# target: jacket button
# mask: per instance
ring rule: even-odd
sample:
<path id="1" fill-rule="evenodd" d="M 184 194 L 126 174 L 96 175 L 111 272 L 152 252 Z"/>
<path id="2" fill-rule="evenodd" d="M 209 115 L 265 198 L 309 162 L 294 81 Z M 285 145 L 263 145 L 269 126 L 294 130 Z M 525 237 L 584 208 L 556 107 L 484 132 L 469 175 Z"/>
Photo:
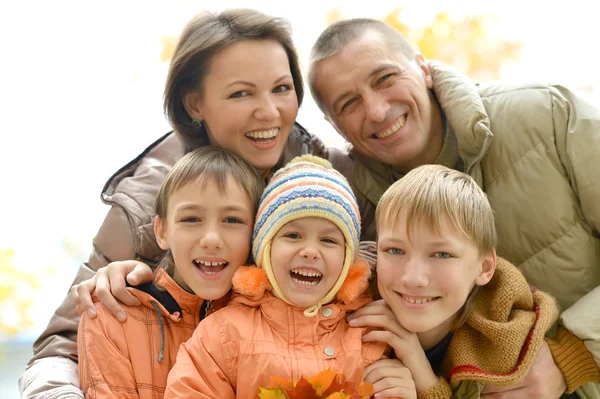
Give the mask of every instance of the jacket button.
<path id="1" fill-rule="evenodd" d="M 324 317 L 331 317 L 333 313 L 333 310 L 331 308 L 327 307 L 324 307 L 321 312 Z"/>
<path id="2" fill-rule="evenodd" d="M 335 350 L 331 347 L 327 347 L 324 349 L 324 353 L 328 356 L 333 356 L 335 354 Z"/>

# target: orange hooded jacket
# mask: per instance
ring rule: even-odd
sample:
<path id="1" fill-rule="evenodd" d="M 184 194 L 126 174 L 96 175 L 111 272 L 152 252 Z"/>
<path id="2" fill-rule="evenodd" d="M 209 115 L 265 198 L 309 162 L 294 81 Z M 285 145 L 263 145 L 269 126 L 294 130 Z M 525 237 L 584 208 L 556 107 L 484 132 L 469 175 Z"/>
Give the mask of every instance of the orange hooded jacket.
<path id="1" fill-rule="evenodd" d="M 337 300 L 322 307 L 318 315 L 306 318 L 302 309 L 290 305 L 268 293 L 270 285 L 263 269 L 252 267 L 241 267 L 233 277 L 234 290 L 244 295 L 234 294 L 228 306 L 201 322 L 190 340 L 181 346 L 176 362 L 169 375 L 165 398 L 258 399 L 259 387 L 268 387 L 271 376 L 297 381 L 303 376 L 309 377 L 329 368 L 357 384 L 362 382 L 364 367 L 380 359 L 388 347 L 385 343 L 363 343 L 361 339 L 367 328 L 351 328 L 344 319 L 346 315 L 372 301 L 369 296 L 360 294 L 367 288 L 370 271 L 366 262 L 362 261 L 354 264 L 337 296 Z"/>
<path id="2" fill-rule="evenodd" d="M 124 399 L 143 398 L 154 399 L 163 397 L 169 371 L 173 365 L 180 345 L 191 337 L 202 316 L 204 300 L 196 295 L 186 292 L 161 269 L 156 276 L 156 284 L 167 291 L 160 291 L 151 283 L 127 289 L 142 302 L 142 306 L 124 307 L 127 314 L 127 320 L 121 324 L 106 307 L 95 298 L 97 313 L 96 319 L 91 319 L 84 313 L 80 319 L 78 341 L 80 385 L 87 398 L 115 398 Z M 213 304 L 212 310 L 223 304 L 227 298 Z"/>

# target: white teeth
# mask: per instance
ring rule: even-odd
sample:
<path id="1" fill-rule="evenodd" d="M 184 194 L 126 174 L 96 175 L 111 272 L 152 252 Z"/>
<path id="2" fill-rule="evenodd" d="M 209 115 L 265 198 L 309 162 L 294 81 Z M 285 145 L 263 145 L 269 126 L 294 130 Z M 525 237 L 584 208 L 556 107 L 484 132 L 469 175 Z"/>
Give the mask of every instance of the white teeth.
<path id="1" fill-rule="evenodd" d="M 405 297 L 407 296 L 402 295 L 403 299 L 412 304 L 421 304 L 426 303 L 434 299 L 435 299 L 435 297 L 421 298 L 417 299 L 411 298 Z"/>
<path id="2" fill-rule="evenodd" d="M 301 280 L 294 278 L 291 279 L 295 282 L 295 283 L 304 285 L 309 286 L 313 286 L 319 283 L 317 282 L 319 281 L 315 281 L 311 282 Z"/>
<path id="3" fill-rule="evenodd" d="M 377 138 L 382 139 L 387 137 L 391 135 L 403 126 L 406 121 L 406 115 L 404 115 L 393 125 L 390 128 L 376 134 L 375 135 Z"/>
<path id="4" fill-rule="evenodd" d="M 299 270 L 292 270 L 291 272 L 296 274 L 308 277 L 321 277 L 322 275 L 322 274 L 316 271 L 311 272 L 307 271 Z"/>
<path id="5" fill-rule="evenodd" d="M 274 138 L 278 133 L 279 132 L 279 128 L 275 128 L 265 131 L 259 131 L 249 132 L 245 133 L 245 136 L 250 138 L 259 139 L 265 139 Z"/>
<path id="6" fill-rule="evenodd" d="M 220 266 L 225 265 L 228 263 L 226 262 L 213 262 L 207 261 L 197 260 L 195 261 L 198 265 L 209 266 Z"/>

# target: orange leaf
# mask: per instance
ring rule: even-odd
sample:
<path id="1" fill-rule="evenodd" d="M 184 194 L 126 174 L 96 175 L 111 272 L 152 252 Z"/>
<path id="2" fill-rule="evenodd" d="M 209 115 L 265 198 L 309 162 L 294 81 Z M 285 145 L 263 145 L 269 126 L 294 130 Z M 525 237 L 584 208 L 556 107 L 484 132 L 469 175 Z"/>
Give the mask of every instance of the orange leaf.
<path id="1" fill-rule="evenodd" d="M 332 382 L 331 384 L 325 392 L 323 392 L 323 397 L 327 398 L 330 395 L 336 392 L 342 392 L 345 386 L 341 383 L 341 379 L 340 375 L 336 375 L 336 377 Z"/>
<path id="2" fill-rule="evenodd" d="M 289 399 L 285 392 L 280 388 L 273 389 L 269 390 L 262 388 L 260 388 L 259 397 L 261 399 Z"/>
<path id="3" fill-rule="evenodd" d="M 324 398 L 327 399 L 351 399 L 350 395 L 348 395 L 342 392 L 336 392 Z"/>
<path id="4" fill-rule="evenodd" d="M 283 378 L 270 376 L 270 381 L 269 388 L 271 389 L 280 388 L 284 390 L 289 390 L 293 388 L 294 386 L 293 382 L 285 379 Z"/>
<path id="5" fill-rule="evenodd" d="M 303 377 L 302 377 L 294 387 L 291 391 L 289 389 L 287 393 L 290 399 L 318 399 L 317 393 L 310 383 Z"/>
<path id="6" fill-rule="evenodd" d="M 367 399 L 374 395 L 374 389 L 373 385 L 369 383 L 364 382 L 357 386 L 357 391 L 361 398 L 362 399 L 363 398 Z"/>
<path id="7" fill-rule="evenodd" d="M 309 382 L 316 391 L 317 395 L 321 396 L 330 386 L 335 379 L 336 379 L 337 373 L 336 373 L 330 369 L 327 369 L 308 379 Z"/>

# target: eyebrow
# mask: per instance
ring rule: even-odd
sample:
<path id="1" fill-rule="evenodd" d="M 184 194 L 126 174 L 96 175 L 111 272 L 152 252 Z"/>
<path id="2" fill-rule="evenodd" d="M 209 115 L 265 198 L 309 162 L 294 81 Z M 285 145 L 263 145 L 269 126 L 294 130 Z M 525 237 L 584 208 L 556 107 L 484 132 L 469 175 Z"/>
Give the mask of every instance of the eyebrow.
<path id="1" fill-rule="evenodd" d="M 229 84 L 226 88 L 228 88 L 237 84 L 246 85 L 255 88 L 256 84 L 253 83 L 248 81 L 242 80 L 236 80 Z M 280 77 L 274 81 L 274 85 L 275 84 L 287 78 L 294 78 L 290 75 L 287 74 Z"/>
<path id="2" fill-rule="evenodd" d="M 383 64 L 376 68 L 368 75 L 366 80 L 369 80 L 374 76 L 386 69 L 393 68 L 398 69 L 398 66 L 394 64 L 390 63 L 385 63 L 387 64 Z M 343 93 L 339 96 L 335 100 L 332 105 L 332 109 L 336 111 L 338 104 L 344 100 L 344 99 L 352 94 L 352 90 L 350 90 Z"/>
<path id="3" fill-rule="evenodd" d="M 220 208 L 220 210 L 228 212 L 236 211 L 237 212 L 245 212 L 249 211 L 247 207 L 242 206 L 238 205 L 229 205 L 222 208 Z M 185 204 L 179 207 L 178 206 L 177 211 L 199 210 L 203 210 L 206 208 L 205 207 L 197 205 L 198 204 Z"/>

